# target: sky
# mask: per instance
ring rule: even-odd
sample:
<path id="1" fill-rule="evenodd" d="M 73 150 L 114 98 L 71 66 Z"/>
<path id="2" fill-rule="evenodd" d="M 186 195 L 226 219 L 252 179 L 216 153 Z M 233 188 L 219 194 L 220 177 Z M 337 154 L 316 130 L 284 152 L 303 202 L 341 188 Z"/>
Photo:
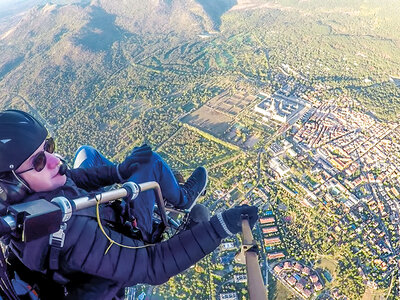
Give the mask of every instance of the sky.
<path id="1" fill-rule="evenodd" d="M 0 7 L 4 8 L 12 6 L 12 4 L 21 4 L 25 2 L 29 2 L 29 0 L 0 0 Z"/>
<path id="2" fill-rule="evenodd" d="M 41 0 L 0 0 L 0 17 L 4 16 L 16 14 L 22 12 L 31 8 L 37 5 L 42 4 L 46 2 L 50 2 L 51 1 Z"/>

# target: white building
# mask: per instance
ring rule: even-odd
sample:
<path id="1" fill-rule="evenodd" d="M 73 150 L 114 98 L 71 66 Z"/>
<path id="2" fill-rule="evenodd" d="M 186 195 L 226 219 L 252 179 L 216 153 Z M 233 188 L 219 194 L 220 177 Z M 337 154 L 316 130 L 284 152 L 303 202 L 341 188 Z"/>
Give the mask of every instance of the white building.
<path id="1" fill-rule="evenodd" d="M 285 177 L 288 173 L 290 171 L 289 167 L 288 167 L 278 158 L 272 158 L 270 162 L 270 167 L 279 174 L 280 177 Z"/>
<path id="2" fill-rule="evenodd" d="M 255 106 L 255 111 L 259 113 L 264 116 L 263 119 L 264 121 L 273 120 L 282 123 L 286 122 L 298 114 L 307 106 L 309 106 L 309 104 L 299 99 L 291 98 L 280 95 L 269 96 L 262 93 L 260 99 L 264 99 L 260 103 Z"/>
<path id="3" fill-rule="evenodd" d="M 230 250 L 235 249 L 235 246 L 233 242 L 224 242 L 226 243 L 222 243 L 220 247 L 221 247 L 221 250 Z"/>
<path id="4" fill-rule="evenodd" d="M 222 293 L 224 294 L 220 294 L 220 300 L 238 300 L 237 294 L 235 293 Z"/>
<path id="5" fill-rule="evenodd" d="M 236 274 L 235 273 L 234 278 L 235 283 L 243 283 L 247 282 L 247 275 L 245 274 Z"/>

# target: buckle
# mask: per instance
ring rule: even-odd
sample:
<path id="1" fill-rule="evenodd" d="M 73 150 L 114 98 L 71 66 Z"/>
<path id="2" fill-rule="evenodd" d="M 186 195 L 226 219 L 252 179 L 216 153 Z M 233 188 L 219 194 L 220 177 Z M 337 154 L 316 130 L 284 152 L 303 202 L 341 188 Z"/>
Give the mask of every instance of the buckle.
<path id="1" fill-rule="evenodd" d="M 64 244 L 65 239 L 65 235 L 64 230 L 66 230 L 67 226 L 67 224 L 66 223 L 62 223 L 60 226 L 60 229 L 56 232 L 50 235 L 49 239 L 49 243 L 50 245 L 55 247 L 62 248 Z"/>

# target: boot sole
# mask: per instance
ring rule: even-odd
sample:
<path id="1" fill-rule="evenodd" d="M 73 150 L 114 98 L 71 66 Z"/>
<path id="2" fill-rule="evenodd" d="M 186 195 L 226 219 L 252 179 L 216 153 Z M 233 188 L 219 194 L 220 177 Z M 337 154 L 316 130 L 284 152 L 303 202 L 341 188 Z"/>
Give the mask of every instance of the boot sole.
<path id="1" fill-rule="evenodd" d="M 204 196 L 206 192 L 206 188 L 208 183 L 208 173 L 207 169 L 203 167 L 204 171 L 205 169 L 206 176 L 206 180 L 204 186 L 195 199 L 190 207 L 186 209 L 190 211 L 193 207 L 193 206 L 197 204 L 197 200 L 198 200 L 200 196 Z"/>

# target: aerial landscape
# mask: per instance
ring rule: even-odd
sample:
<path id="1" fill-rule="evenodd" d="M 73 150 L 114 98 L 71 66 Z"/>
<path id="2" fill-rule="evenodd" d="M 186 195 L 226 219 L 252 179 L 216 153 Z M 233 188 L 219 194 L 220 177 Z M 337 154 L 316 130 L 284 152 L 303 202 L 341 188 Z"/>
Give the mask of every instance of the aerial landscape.
<path id="1" fill-rule="evenodd" d="M 400 30 L 400 4 L 394 0 L 153 0 L 91 0 L 28 0 L 24 1 L 5 1 L 0 7 L 0 110 L 14 108 L 30 112 L 45 124 L 57 142 L 57 151 L 70 161 L 79 145 L 93 145 L 115 162 L 121 161 L 133 147 L 146 142 L 172 166 L 187 177 L 199 164 L 207 167 L 210 178 L 206 195 L 201 201 L 214 214 L 239 204 L 257 205 L 260 218 L 253 232 L 258 244 L 261 270 L 269 299 L 400 299 Z M 248 299 L 245 267 L 235 262 L 234 257 L 240 246 L 240 235 L 224 240 L 220 248 L 188 270 L 159 286 L 140 285 L 127 289 L 125 299 Z"/>

